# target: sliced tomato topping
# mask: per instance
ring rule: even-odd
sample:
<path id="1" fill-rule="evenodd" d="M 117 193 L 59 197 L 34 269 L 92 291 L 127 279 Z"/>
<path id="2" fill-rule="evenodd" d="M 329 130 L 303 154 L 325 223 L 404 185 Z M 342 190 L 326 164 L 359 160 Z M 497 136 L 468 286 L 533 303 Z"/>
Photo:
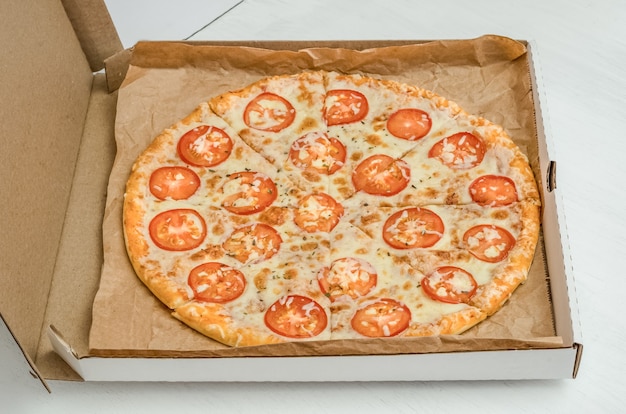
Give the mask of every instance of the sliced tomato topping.
<path id="1" fill-rule="evenodd" d="M 243 115 L 245 124 L 254 129 L 271 132 L 277 132 L 289 126 L 295 120 L 296 111 L 289 101 L 278 95 L 268 92 L 264 92 L 257 96 L 249 102 L 244 111 Z"/>
<path id="2" fill-rule="evenodd" d="M 433 145 L 428 154 L 430 158 L 436 158 L 445 165 L 453 169 L 470 169 L 480 164 L 484 157 L 485 151 L 485 147 L 482 141 L 471 133 L 464 132 L 454 134 L 439 141 Z"/>
<path id="3" fill-rule="evenodd" d="M 171 167 L 163 167 L 159 168 L 152 173 L 149 182 L 149 188 L 151 193 L 157 198 L 161 200 L 168 198 L 175 200 L 183 200 L 188 198 L 196 192 L 200 185 L 200 180 L 197 174 L 189 168 L 177 166 Z"/>
<path id="4" fill-rule="evenodd" d="M 389 118 L 387 122 L 387 128 L 390 133 L 396 137 L 412 141 L 417 140 L 427 135 L 432 126 L 432 120 L 426 112 L 415 108 L 405 108 L 394 112 Z"/>
<path id="5" fill-rule="evenodd" d="M 261 223 L 257 223 L 239 228 L 232 232 L 222 245 L 225 251 L 231 256 L 243 263 L 252 262 L 258 262 L 269 258 L 278 252 L 283 239 L 273 227 Z"/>
<path id="6" fill-rule="evenodd" d="M 443 236 L 444 224 L 441 218 L 435 213 L 427 209 L 414 207 L 401 210 L 390 216 L 383 225 L 383 238 L 390 246 L 400 249 L 423 248 L 431 247 L 437 243 Z"/>
<path id="7" fill-rule="evenodd" d="M 175 209 L 162 212 L 154 217 L 149 224 L 149 234 L 154 243 L 161 249 L 173 251 L 183 251 L 193 249 L 199 246 L 203 241 L 206 235 L 206 225 L 204 219 L 195 210 L 189 209 Z"/>
<path id="8" fill-rule="evenodd" d="M 460 268 L 452 266 L 444 266 L 437 269 L 422 279 L 421 286 L 424 292 L 431 298 L 438 301 L 448 303 L 467 303 L 476 291 L 478 286 L 473 276 L 468 272 Z"/>
<path id="9" fill-rule="evenodd" d="M 354 186 L 357 191 L 363 191 L 371 195 L 391 196 L 396 194 L 403 190 L 407 186 L 410 181 L 411 172 L 409 166 L 405 161 L 382 154 L 377 154 L 369 157 L 362 161 L 354 170 L 352 176 L 352 181 Z"/>
<path id="10" fill-rule="evenodd" d="M 486 175 L 478 178 L 470 185 L 469 190 L 472 200 L 478 204 L 485 206 L 505 206 L 518 201 L 518 197 L 515 184 L 510 178 L 504 176 Z"/>
<path id="11" fill-rule="evenodd" d="M 184 134 L 179 140 L 177 147 L 178 155 L 185 163 L 200 167 L 210 167 L 218 165 L 227 159 L 232 152 L 233 142 L 227 133 L 221 129 L 213 126 L 203 125 L 195 128 Z"/>
<path id="12" fill-rule="evenodd" d="M 363 94 L 354 90 L 339 89 L 327 91 L 325 106 L 323 111 L 323 115 L 328 126 L 347 124 L 357 122 L 365 118 L 369 110 L 368 100 Z"/>
<path id="13" fill-rule="evenodd" d="M 343 206 L 328 195 L 323 193 L 316 193 L 308 195 L 301 200 L 295 213 L 295 222 L 300 228 L 309 233 L 318 232 L 330 232 L 338 223 L 344 212 Z"/>
<path id="14" fill-rule="evenodd" d="M 229 175 L 228 180 L 220 190 L 225 196 L 222 203 L 223 207 L 232 213 L 242 215 L 248 215 L 260 212 L 272 204 L 277 197 L 277 189 L 273 181 L 264 174 L 257 172 L 237 172 Z"/>
<path id="15" fill-rule="evenodd" d="M 317 302 L 310 298 L 298 295 L 288 295 L 281 298 L 270 306 L 265 314 L 265 323 L 268 328 L 279 335 L 291 338 L 310 338 L 318 335 L 326 328 L 328 321 L 326 313 L 322 307 Z"/>
<path id="16" fill-rule="evenodd" d="M 325 267 L 318 273 L 318 281 L 321 291 L 333 301 L 345 296 L 355 299 L 366 295 L 376 286 L 377 280 L 377 273 L 373 266 L 369 263 L 363 260 L 350 257 L 338 259 L 332 262 L 330 267 Z"/>
<path id="17" fill-rule="evenodd" d="M 345 147 L 339 140 L 321 132 L 311 132 L 301 137 L 294 141 L 290 149 L 289 158 L 295 166 L 304 170 L 311 169 L 320 173 L 329 175 L 334 173 L 344 165 L 346 156 L 346 151 Z"/>
<path id="18" fill-rule="evenodd" d="M 369 337 L 392 337 L 398 335 L 408 328 L 411 320 L 411 313 L 407 306 L 396 300 L 388 298 L 381 298 L 374 302 L 367 304 L 356 311 L 351 321 L 351 325 L 354 330 L 362 335 Z"/>
<path id="19" fill-rule="evenodd" d="M 508 253 L 514 246 L 516 241 L 512 234 L 505 229 L 492 225 L 477 225 L 466 231 L 463 237 L 463 240 L 470 252 L 472 254 L 480 260 L 492 263 L 498 262 L 503 260 L 507 257 Z"/>
<path id="20" fill-rule="evenodd" d="M 208 262 L 200 265 L 191 270 L 188 279 L 188 283 L 194 294 L 194 298 L 199 301 L 218 303 L 223 303 L 231 301 L 239 297 L 244 291 L 246 285 L 245 276 L 238 270 L 224 264 L 215 262 Z"/>

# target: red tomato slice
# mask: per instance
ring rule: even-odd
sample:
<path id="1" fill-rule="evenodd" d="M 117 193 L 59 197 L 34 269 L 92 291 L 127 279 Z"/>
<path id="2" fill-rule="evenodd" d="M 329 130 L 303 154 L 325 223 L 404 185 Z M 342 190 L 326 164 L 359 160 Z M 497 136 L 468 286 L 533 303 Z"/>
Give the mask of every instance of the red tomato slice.
<path id="1" fill-rule="evenodd" d="M 471 133 L 457 133 L 441 140 L 434 144 L 428 154 L 430 158 L 436 158 L 445 165 L 453 169 L 470 169 L 480 164 L 484 158 L 485 150 L 483 142 Z"/>
<path id="2" fill-rule="evenodd" d="M 478 286 L 473 276 L 468 272 L 460 268 L 452 266 L 445 266 L 437 269 L 433 272 L 422 279 L 421 286 L 424 292 L 431 298 L 441 302 L 457 304 L 458 303 L 467 303 L 476 291 Z"/>
<path id="3" fill-rule="evenodd" d="M 328 321 L 327 315 L 322 306 L 310 298 L 298 295 L 288 295 L 281 298 L 270 306 L 265 314 L 265 323 L 268 328 L 279 335 L 291 338 L 310 338 L 318 335 L 326 328 Z"/>
<path id="4" fill-rule="evenodd" d="M 386 298 L 382 298 L 359 309 L 355 313 L 351 321 L 351 325 L 354 330 L 362 335 L 369 337 L 392 337 L 398 335 L 408 328 L 411 320 L 411 313 L 407 306 L 394 299 Z"/>
<path id="5" fill-rule="evenodd" d="M 507 257 L 508 253 L 514 246 L 516 241 L 512 234 L 505 229 L 492 225 L 479 225 L 473 227 L 466 231 L 463 237 L 463 241 L 467 246 L 471 254 L 483 261 L 493 263 L 501 261 Z"/>
<path id="6" fill-rule="evenodd" d="M 292 145 L 289 154 L 289 158 L 295 166 L 304 170 L 311 169 L 320 173 L 329 175 L 334 173 L 344 165 L 346 156 L 346 151 L 345 147 L 339 140 L 321 132 L 311 132 L 295 140 Z"/>
<path id="7" fill-rule="evenodd" d="M 365 118 L 369 110 L 368 100 L 362 93 L 352 90 L 336 89 L 327 92 L 325 105 L 323 113 L 324 118 L 328 126 L 347 124 L 357 122 Z"/>
<path id="8" fill-rule="evenodd" d="M 318 281 L 321 291 L 333 302 L 344 296 L 348 296 L 353 299 L 367 295 L 376 285 L 377 281 L 377 273 L 373 266 L 369 263 L 363 260 L 350 257 L 338 259 L 332 262 L 330 267 L 325 267 L 318 273 Z"/>
<path id="9" fill-rule="evenodd" d="M 175 209 L 162 212 L 154 217 L 149 224 L 149 233 L 154 243 L 161 249 L 173 251 L 184 251 L 193 249 L 199 246 L 203 241 L 206 235 L 206 225 L 204 219 L 195 210 L 189 209 Z"/>
<path id="10" fill-rule="evenodd" d="M 283 239 L 273 227 L 261 223 L 257 223 L 239 228 L 232 232 L 222 245 L 227 254 L 233 257 L 242 263 L 253 262 L 257 262 L 268 259 L 278 252 Z"/>
<path id="11" fill-rule="evenodd" d="M 514 182 L 509 178 L 504 176 L 486 175 L 477 179 L 470 185 L 469 190 L 472 200 L 478 204 L 485 206 L 506 206 L 519 200 Z"/>
<path id="12" fill-rule="evenodd" d="M 434 246 L 443 236 L 444 224 L 440 217 L 435 213 L 427 209 L 414 207 L 401 210 L 390 216 L 383 225 L 383 239 L 392 247 L 399 249 L 425 248 Z"/>
<path id="13" fill-rule="evenodd" d="M 195 128 L 184 134 L 179 140 L 177 147 L 178 155 L 185 163 L 200 167 L 210 167 L 218 165 L 227 159 L 231 154 L 233 143 L 228 134 L 221 129 L 213 126 L 203 125 Z"/>
<path id="14" fill-rule="evenodd" d="M 193 171 L 185 167 L 175 166 L 173 167 L 163 167 L 156 170 L 152 173 L 149 182 L 149 188 L 152 194 L 157 198 L 161 200 L 168 198 L 175 200 L 183 200 L 188 198 L 196 192 L 200 185 L 200 180 L 197 174 Z"/>
<path id="15" fill-rule="evenodd" d="M 246 284 L 244 275 L 238 270 L 224 264 L 215 262 L 208 262 L 200 265 L 191 270 L 188 279 L 188 283 L 194 294 L 194 298 L 199 301 L 218 303 L 223 303 L 231 301 L 239 297 L 244 291 Z"/>
<path id="16" fill-rule="evenodd" d="M 401 109 L 393 113 L 389 118 L 387 122 L 387 128 L 390 133 L 396 137 L 412 141 L 417 140 L 427 135 L 432 126 L 432 121 L 428 114 L 421 110 L 413 108 L 408 108 L 404 109 Z"/>
<path id="17" fill-rule="evenodd" d="M 225 196 L 221 206 L 232 213 L 242 215 L 248 215 L 260 212 L 272 204 L 277 197 L 277 189 L 273 181 L 264 174 L 256 172 L 237 172 L 229 175 L 228 180 L 220 190 Z"/>
<path id="18" fill-rule="evenodd" d="M 259 95 L 250 101 L 246 107 L 243 115 L 245 124 L 254 129 L 271 132 L 277 132 L 289 126 L 294 121 L 296 112 L 294 108 L 287 100 L 280 96 L 269 92 L 264 92 Z"/>
<path id="19" fill-rule="evenodd" d="M 404 189 L 410 181 L 411 171 L 409 166 L 405 161 L 382 154 L 377 154 L 364 159 L 354 170 L 352 176 L 352 181 L 354 186 L 357 191 L 363 191 L 371 195 L 390 196 L 395 195 Z"/>
<path id="20" fill-rule="evenodd" d="M 323 193 L 309 194 L 301 200 L 295 213 L 294 221 L 300 228 L 309 233 L 318 232 L 330 232 L 338 223 L 344 212 L 343 206 L 328 195 Z"/>

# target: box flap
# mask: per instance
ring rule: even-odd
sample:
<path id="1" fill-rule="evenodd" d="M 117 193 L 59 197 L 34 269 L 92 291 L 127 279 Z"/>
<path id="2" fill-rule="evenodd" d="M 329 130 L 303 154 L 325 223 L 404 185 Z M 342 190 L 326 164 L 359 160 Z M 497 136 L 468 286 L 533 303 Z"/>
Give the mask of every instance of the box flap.
<path id="1" fill-rule="evenodd" d="M 0 103 L 0 121 L 3 127 L 0 143 L 4 156 L 0 168 L 0 192 L 9 203 L 4 203 L 0 226 L 0 312 L 26 354 L 33 358 L 37 349 L 66 209 L 77 152 L 90 93 L 93 76 L 71 25 L 60 2 L 56 0 L 5 0 L 0 3 L 0 40 L 3 50 L 3 66 L 0 72 L 0 95 L 7 98 Z"/>
<path id="2" fill-rule="evenodd" d="M 122 44 L 119 38 L 106 6 L 103 0 L 62 0 L 63 5 L 84 51 L 92 71 L 98 71 L 104 67 L 104 60 L 108 57 L 123 49 Z"/>
<path id="3" fill-rule="evenodd" d="M 113 133 L 117 94 L 108 94 L 104 74 L 95 74 L 90 102 L 75 169 L 63 232 L 59 241 L 59 248 L 39 347 L 35 361 L 45 379 L 78 379 L 67 367 L 53 351 L 46 332 L 48 325 L 54 325 L 79 356 L 87 353 L 89 329 L 91 324 L 91 308 L 99 283 L 100 270 L 103 259 L 102 231 L 101 231 L 108 178 L 116 151 Z"/>

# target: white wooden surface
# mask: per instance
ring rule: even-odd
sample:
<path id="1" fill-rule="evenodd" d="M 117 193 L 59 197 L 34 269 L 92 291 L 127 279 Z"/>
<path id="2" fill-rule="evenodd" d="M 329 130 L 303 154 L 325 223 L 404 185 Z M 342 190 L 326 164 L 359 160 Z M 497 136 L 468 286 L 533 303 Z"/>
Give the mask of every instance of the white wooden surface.
<path id="1" fill-rule="evenodd" d="M 475 0 L 471 2 L 459 0 L 424 1 L 398 0 L 373 1 L 361 0 L 246 0 L 193 37 L 198 40 L 301 39 L 411 39 L 470 38 L 489 33 L 536 41 L 547 100 L 544 112 L 549 118 L 558 165 L 558 186 L 563 190 L 585 349 L 577 380 L 547 381 L 442 382 L 416 383 L 292 383 L 270 384 L 223 383 L 198 384 L 132 383 L 83 383 L 51 382 L 52 394 L 48 394 L 28 373 L 6 333 L 0 328 L 0 411 L 15 413 L 46 412 L 179 412 L 238 412 L 273 413 L 295 410 L 301 413 L 342 412 L 389 412 L 400 413 L 453 411 L 489 413 L 570 412 L 624 412 L 626 400 L 625 373 L 626 368 L 624 302 L 626 290 L 626 220 L 624 216 L 626 168 L 623 162 L 626 155 L 626 2 L 618 0 L 520 1 Z"/>

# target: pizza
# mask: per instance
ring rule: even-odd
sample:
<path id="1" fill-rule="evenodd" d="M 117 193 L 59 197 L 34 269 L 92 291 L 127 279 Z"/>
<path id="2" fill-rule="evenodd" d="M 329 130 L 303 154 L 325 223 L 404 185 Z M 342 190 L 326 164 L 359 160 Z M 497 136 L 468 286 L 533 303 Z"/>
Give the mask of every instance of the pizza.
<path id="1" fill-rule="evenodd" d="M 322 71 L 305 72 L 264 78 L 239 90 L 226 92 L 199 105 L 193 112 L 158 135 L 134 163 L 127 182 L 123 211 L 123 226 L 127 252 L 137 276 L 177 319 L 208 337 L 230 346 L 245 346 L 297 341 L 450 335 L 462 333 L 499 310 L 528 274 L 538 239 L 540 200 L 530 163 L 502 127 L 468 113 L 450 100 L 416 86 L 361 75 Z"/>

